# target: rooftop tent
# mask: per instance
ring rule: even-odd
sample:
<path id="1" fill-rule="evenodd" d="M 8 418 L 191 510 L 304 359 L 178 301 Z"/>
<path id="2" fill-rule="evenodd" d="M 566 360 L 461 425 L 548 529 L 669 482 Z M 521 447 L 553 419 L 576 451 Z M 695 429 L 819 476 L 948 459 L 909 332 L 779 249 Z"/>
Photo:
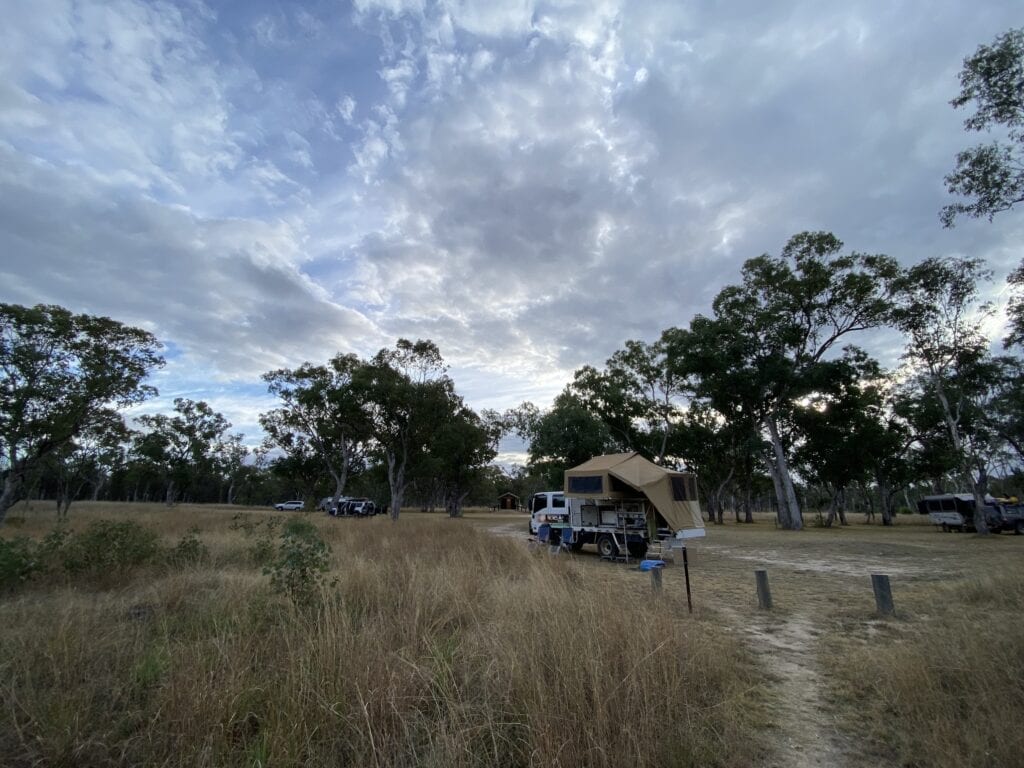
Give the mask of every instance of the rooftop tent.
<path id="1" fill-rule="evenodd" d="M 564 472 L 565 496 L 575 498 L 606 499 L 613 500 L 646 499 L 675 531 L 704 527 L 696 489 L 696 479 L 693 474 L 664 469 L 634 452 L 599 456 Z"/>

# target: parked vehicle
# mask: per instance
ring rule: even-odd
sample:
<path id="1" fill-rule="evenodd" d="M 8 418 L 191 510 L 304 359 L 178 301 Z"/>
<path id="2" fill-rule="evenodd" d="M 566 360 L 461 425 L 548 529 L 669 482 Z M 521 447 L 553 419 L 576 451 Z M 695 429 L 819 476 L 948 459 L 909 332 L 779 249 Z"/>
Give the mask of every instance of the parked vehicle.
<path id="1" fill-rule="evenodd" d="M 340 496 L 336 505 L 334 503 L 333 497 L 329 497 L 325 500 L 326 502 L 325 509 L 328 515 L 335 516 L 339 516 L 344 505 L 348 501 L 350 497 Z"/>
<path id="2" fill-rule="evenodd" d="M 928 515 L 933 524 L 940 527 L 945 532 L 954 531 L 959 532 L 976 530 L 974 521 L 975 501 L 973 494 L 941 494 L 923 497 L 917 503 L 919 513 Z M 1016 504 L 1001 504 L 989 498 L 984 506 L 985 522 L 990 532 L 1012 531 L 1018 534 L 1024 534 L 1024 505 Z"/>
<path id="3" fill-rule="evenodd" d="M 546 525 L 550 544 L 566 544 L 576 552 L 587 544 L 594 544 L 602 557 L 614 559 L 625 553 L 631 558 L 642 559 L 652 541 L 672 538 L 685 539 L 704 535 L 703 521 L 696 492 L 696 479 L 694 475 L 662 468 L 634 453 L 600 456 L 565 472 L 565 490 L 536 493 L 528 501 L 531 534 L 536 534 Z"/>
<path id="4" fill-rule="evenodd" d="M 301 500 L 293 500 L 284 502 L 273 505 L 277 511 L 291 510 L 299 510 L 304 509 L 304 502 Z"/>
<path id="5" fill-rule="evenodd" d="M 376 506 L 373 501 L 366 499 L 361 500 L 357 500 L 352 503 L 350 514 L 362 517 L 372 516 L 376 515 Z"/>
<path id="6" fill-rule="evenodd" d="M 339 501 L 339 504 L 335 510 L 330 513 L 336 516 L 372 516 L 376 514 L 376 506 L 373 501 L 366 498 L 351 498 L 345 497 L 343 501 Z"/>

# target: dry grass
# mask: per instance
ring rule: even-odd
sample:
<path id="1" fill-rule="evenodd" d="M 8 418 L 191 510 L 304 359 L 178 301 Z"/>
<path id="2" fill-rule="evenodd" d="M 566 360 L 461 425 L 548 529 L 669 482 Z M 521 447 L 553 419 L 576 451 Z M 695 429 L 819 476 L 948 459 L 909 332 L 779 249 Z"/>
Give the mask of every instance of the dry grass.
<path id="1" fill-rule="evenodd" d="M 1024 586 L 1016 569 L 1009 573 L 969 578 L 954 584 L 933 584 L 927 589 L 908 589 L 903 593 L 898 619 L 870 624 L 867 628 L 851 625 L 827 638 L 831 652 L 824 656 L 837 698 L 849 714 L 851 730 L 864 734 L 879 752 L 905 767 L 952 768 L 1024 765 Z"/>
<path id="2" fill-rule="evenodd" d="M 302 611 L 269 590 L 268 579 L 247 561 L 244 532 L 229 527 L 234 508 L 84 505 L 71 509 L 75 527 L 91 518 L 128 516 L 160 532 L 169 545 L 195 525 L 211 551 L 211 562 L 174 573 L 160 566 L 136 571 L 112 588 L 44 580 L 0 601 L 0 752 L 7 765 L 92 765 L 639 766 L 743 766 L 757 763 L 761 743 L 754 727 L 762 716 L 757 674 L 739 643 L 707 623 L 685 619 L 670 600 L 636 599 L 635 583 L 623 578 L 596 578 L 590 563 L 530 555 L 520 543 L 497 538 L 463 522 L 438 519 L 340 520 L 312 517 L 333 548 L 335 586 L 324 589 L 319 610 Z M 41 536 L 51 525 L 50 512 L 30 511 L 15 534 Z M 282 513 L 256 513 L 251 519 L 280 517 Z"/>

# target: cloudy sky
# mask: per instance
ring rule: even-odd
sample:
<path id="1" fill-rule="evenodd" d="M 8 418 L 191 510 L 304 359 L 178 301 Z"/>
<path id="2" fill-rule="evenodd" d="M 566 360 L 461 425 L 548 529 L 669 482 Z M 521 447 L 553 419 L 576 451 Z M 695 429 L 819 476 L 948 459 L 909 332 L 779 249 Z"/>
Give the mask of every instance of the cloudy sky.
<path id="1" fill-rule="evenodd" d="M 808 229 L 833 231 L 853 250 L 889 253 L 907 264 L 927 256 L 959 253 L 985 257 L 1000 278 L 1023 257 L 1024 213 L 942 229 L 937 218 L 956 151 L 976 140 L 962 131 L 963 114 L 950 108 L 963 58 L 1004 30 L 1024 23 L 1019 0 L 961 1 L 652 2 L 492 0 L 216 1 L 36 0 L 7 4 L 0 32 L 0 301 L 57 304 L 149 328 L 166 344 L 167 366 L 157 379 L 163 397 L 205 398 L 253 437 L 258 413 L 271 405 L 258 376 L 271 368 L 325 360 L 338 350 L 368 355 L 404 336 L 437 341 L 461 392 L 474 407 L 506 408 L 527 399 L 546 406 L 582 363 L 600 363 L 629 338 L 653 340 L 665 326 L 684 325 L 738 274 L 743 259 L 780 249 L 790 235 Z"/>

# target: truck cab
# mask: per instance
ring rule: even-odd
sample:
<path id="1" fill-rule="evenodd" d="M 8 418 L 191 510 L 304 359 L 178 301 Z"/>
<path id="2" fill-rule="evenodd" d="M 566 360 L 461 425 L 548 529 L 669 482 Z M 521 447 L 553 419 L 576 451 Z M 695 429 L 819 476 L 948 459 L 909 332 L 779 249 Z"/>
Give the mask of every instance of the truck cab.
<path id="1" fill-rule="evenodd" d="M 539 526 L 544 523 L 566 523 L 568 518 L 568 509 L 563 491 L 547 491 L 533 494 L 528 500 L 527 505 L 530 515 L 529 532 L 533 535 L 537 534 Z"/>

